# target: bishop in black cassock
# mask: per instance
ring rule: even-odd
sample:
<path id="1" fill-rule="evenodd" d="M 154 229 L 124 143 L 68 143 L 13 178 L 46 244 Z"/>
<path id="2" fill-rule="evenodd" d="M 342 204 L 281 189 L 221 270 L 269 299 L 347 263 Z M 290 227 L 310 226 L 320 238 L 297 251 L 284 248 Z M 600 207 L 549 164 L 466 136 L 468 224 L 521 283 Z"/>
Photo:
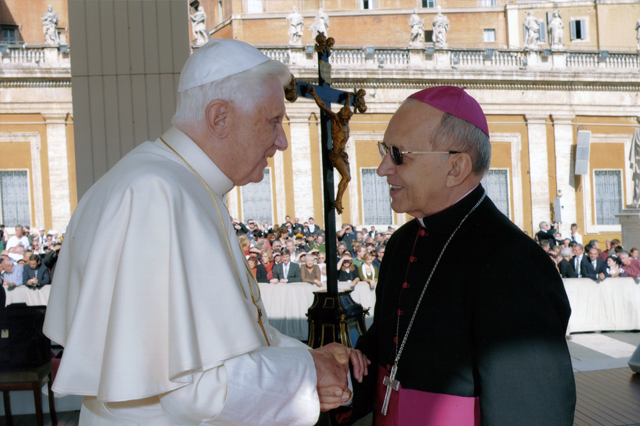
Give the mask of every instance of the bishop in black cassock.
<path id="1" fill-rule="evenodd" d="M 373 409 L 374 425 L 473 426 L 571 425 L 576 401 L 575 384 L 565 336 L 570 307 L 561 279 L 547 254 L 496 208 L 479 182 L 489 163 L 478 174 L 475 168 L 463 182 L 449 177 L 464 172 L 463 153 L 470 152 L 469 158 L 476 161 L 476 153 L 455 142 L 412 144 L 412 130 L 392 120 L 380 150 L 384 158 L 378 173 L 386 177 L 391 186 L 392 206 L 395 211 L 405 211 L 417 217 L 399 228 L 390 239 L 381 266 L 373 326 L 358 340 L 357 345 L 372 361 L 369 375 L 362 384 L 355 383 L 352 421 Z M 488 127 L 478 103 L 460 88 L 440 87 L 419 92 L 411 97 L 427 104 L 427 108 L 411 99 L 400 108 L 406 115 L 412 107 L 429 114 L 435 108 L 471 123 L 488 135 Z M 456 185 L 468 185 L 470 189 L 450 201 L 444 209 L 430 213 L 429 208 L 444 199 L 441 194 L 453 189 Z M 443 136 L 433 125 L 422 138 L 427 141 Z M 381 413 L 386 392 L 390 394 L 386 415 Z M 502 257 L 486 247 L 499 248 Z M 397 367 L 395 381 L 391 371 L 394 363 Z M 415 317 L 408 336 L 407 330 L 415 311 Z M 427 281 L 428 285 L 420 302 L 420 298 Z M 443 184 L 434 181 L 441 175 Z"/>

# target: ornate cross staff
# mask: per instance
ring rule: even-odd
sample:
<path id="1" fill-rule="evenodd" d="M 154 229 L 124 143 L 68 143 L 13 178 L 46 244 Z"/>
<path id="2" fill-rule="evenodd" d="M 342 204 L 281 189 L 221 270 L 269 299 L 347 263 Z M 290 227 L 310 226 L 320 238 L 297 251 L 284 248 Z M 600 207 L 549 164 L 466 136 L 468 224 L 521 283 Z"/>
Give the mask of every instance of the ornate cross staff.
<path id="1" fill-rule="evenodd" d="M 299 82 L 294 79 L 285 89 L 285 97 L 292 102 L 296 100 L 298 95 L 314 99 L 321 110 L 321 135 L 324 190 L 323 196 L 325 208 L 324 213 L 328 293 L 338 294 L 337 281 L 337 264 L 336 229 L 334 207 L 340 215 L 343 211 L 342 198 L 350 180 L 348 156 L 345 150 L 349 135 L 349 120 L 353 114 L 348 106 L 353 106 L 355 111 L 363 113 L 367 110 L 364 98 L 366 92 L 361 89 L 351 93 L 331 88 L 331 67 L 329 59 L 334 41 L 333 37 L 328 38 L 320 32 L 316 38 L 315 50 L 318 54 L 319 84 L 315 85 Z M 341 176 L 337 195 L 334 200 L 334 168 L 338 170 Z M 345 105 L 337 114 L 331 111 L 331 102 Z"/>

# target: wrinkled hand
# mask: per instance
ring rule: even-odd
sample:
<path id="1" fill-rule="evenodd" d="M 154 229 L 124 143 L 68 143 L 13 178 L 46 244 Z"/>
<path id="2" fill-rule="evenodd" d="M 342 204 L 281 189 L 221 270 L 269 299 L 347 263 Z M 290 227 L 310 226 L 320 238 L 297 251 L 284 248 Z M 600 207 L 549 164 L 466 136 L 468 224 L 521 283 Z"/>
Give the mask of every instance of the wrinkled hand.
<path id="1" fill-rule="evenodd" d="M 310 350 L 315 363 L 318 381 L 318 393 L 320 400 L 320 406 L 322 411 L 327 411 L 338 407 L 343 403 L 349 400 L 351 396 L 347 383 L 347 376 L 349 373 L 349 360 L 353 366 L 354 377 L 361 383 L 363 376 L 368 374 L 367 366 L 371 363 L 360 351 L 347 348 L 337 343 L 333 343 L 314 350 Z"/>

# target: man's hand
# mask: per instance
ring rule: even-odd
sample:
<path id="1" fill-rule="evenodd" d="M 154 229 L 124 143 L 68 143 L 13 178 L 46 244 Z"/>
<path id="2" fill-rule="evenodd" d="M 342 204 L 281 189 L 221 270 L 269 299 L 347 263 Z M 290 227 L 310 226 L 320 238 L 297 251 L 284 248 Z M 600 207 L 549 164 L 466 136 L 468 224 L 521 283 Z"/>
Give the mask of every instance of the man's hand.
<path id="1" fill-rule="evenodd" d="M 282 283 L 287 283 L 288 281 L 288 280 L 283 278 L 282 280 L 281 278 L 279 282 Z"/>
<path id="2" fill-rule="evenodd" d="M 349 360 L 352 363 L 354 376 L 358 382 L 362 382 L 363 376 L 368 374 L 367 366 L 371 363 L 360 351 L 348 348 L 336 343 L 333 343 L 314 350 L 310 350 L 315 363 L 318 380 L 318 393 L 322 411 L 327 411 L 338 407 L 343 403 L 349 400 L 351 395 L 347 385 L 347 376 L 349 373 Z"/>
<path id="3" fill-rule="evenodd" d="M 276 278 L 272 279 L 270 281 L 271 284 L 278 284 L 279 282 L 280 281 Z"/>
<path id="4" fill-rule="evenodd" d="M 599 273 L 598 275 L 598 279 L 601 280 L 603 280 L 605 277 L 604 273 Z"/>

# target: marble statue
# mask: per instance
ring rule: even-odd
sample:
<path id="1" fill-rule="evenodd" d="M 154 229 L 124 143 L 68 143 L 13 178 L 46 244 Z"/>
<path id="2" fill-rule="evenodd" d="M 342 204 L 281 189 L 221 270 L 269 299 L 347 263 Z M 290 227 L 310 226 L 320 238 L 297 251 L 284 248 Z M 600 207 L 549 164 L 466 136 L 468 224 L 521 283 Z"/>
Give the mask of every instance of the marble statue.
<path id="1" fill-rule="evenodd" d="M 639 51 L 640 49 L 640 19 L 638 19 L 637 23 L 635 29 L 636 27 L 637 35 L 636 37 L 638 41 L 637 47 Z"/>
<path id="2" fill-rule="evenodd" d="M 533 15 L 533 12 L 529 11 L 526 18 L 525 17 L 524 25 L 526 32 L 524 43 L 524 48 L 534 49 L 538 48 L 537 42 L 539 38 L 539 31 L 540 27 L 539 22 Z"/>
<path id="3" fill-rule="evenodd" d="M 195 46 L 201 46 L 205 44 L 210 40 L 210 36 L 206 28 L 206 20 L 207 16 L 202 6 L 198 6 L 197 11 L 192 15 L 189 16 L 192 21 L 192 31 L 195 38 Z"/>
<path id="4" fill-rule="evenodd" d="M 632 140 L 629 159 L 631 168 L 633 172 L 632 178 L 634 185 L 634 194 L 632 204 L 633 207 L 640 207 L 640 127 L 637 127 L 633 135 Z"/>
<path id="5" fill-rule="evenodd" d="M 449 20 L 442 14 L 440 6 L 436 6 L 437 13 L 434 19 L 432 24 L 433 30 L 433 39 L 435 47 L 447 47 L 446 36 L 447 32 L 450 27 Z"/>
<path id="6" fill-rule="evenodd" d="M 297 12 L 297 8 L 294 6 L 291 13 L 285 18 L 289 24 L 288 34 L 289 36 L 289 45 L 302 45 L 301 39 L 304 31 L 303 24 L 304 24 L 302 15 Z"/>
<path id="7" fill-rule="evenodd" d="M 59 36 L 57 31 L 57 27 L 59 20 L 57 13 L 53 10 L 51 5 L 48 5 L 48 11 L 40 18 L 43 22 L 43 30 L 45 37 L 45 44 L 49 45 L 54 44 L 56 45 L 60 43 Z"/>
<path id="8" fill-rule="evenodd" d="M 313 31 L 313 36 L 314 40 L 317 37 L 318 33 L 322 33 L 328 36 L 329 20 L 328 15 L 324 13 L 322 8 L 319 8 L 318 12 L 313 22 L 309 28 Z"/>
<path id="9" fill-rule="evenodd" d="M 558 10 L 554 10 L 552 19 L 549 23 L 548 28 L 549 42 L 552 48 L 562 48 L 564 43 L 563 39 L 564 33 L 564 25 L 561 17 Z"/>
<path id="10" fill-rule="evenodd" d="M 413 13 L 410 17 L 409 24 L 408 24 L 411 28 L 410 47 L 422 47 L 424 42 L 424 19 L 420 19 L 419 14 L 418 16 L 416 8 Z"/>

